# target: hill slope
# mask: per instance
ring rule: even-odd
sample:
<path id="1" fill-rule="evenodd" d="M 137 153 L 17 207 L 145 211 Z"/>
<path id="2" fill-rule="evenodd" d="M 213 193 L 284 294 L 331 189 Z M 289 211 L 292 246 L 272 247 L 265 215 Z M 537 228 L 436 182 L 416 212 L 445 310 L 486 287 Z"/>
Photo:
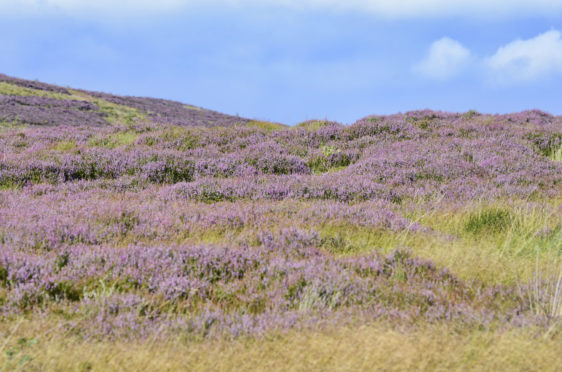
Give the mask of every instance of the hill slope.
<path id="1" fill-rule="evenodd" d="M 559 370 L 562 358 L 562 274 L 559 269 L 562 256 L 562 119 L 537 110 L 505 115 L 419 111 L 386 116 L 368 116 L 348 126 L 326 121 L 310 121 L 291 127 L 246 121 L 166 101 L 86 92 L 4 77 L 1 116 L 13 120 L 0 124 L 0 370 L 178 370 L 393 370 Z"/>
<path id="2" fill-rule="evenodd" d="M 146 121 L 184 126 L 229 126 L 248 123 L 250 120 L 168 100 L 151 98 L 123 96 L 119 96 L 105 93 L 77 90 L 39 82 L 20 79 L 0 74 L 0 121 L 32 125 L 84 125 L 101 126 L 117 123 L 128 124 L 140 121 Z"/>

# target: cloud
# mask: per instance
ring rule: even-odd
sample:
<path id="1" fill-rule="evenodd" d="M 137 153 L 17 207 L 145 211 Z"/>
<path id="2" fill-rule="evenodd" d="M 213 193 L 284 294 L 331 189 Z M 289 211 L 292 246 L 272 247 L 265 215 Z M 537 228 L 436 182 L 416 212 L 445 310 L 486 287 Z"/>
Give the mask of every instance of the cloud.
<path id="1" fill-rule="evenodd" d="M 547 76 L 553 74 L 562 73 L 562 45 L 561 32 L 552 30 L 530 39 L 524 40 L 516 40 L 506 45 L 499 48 L 496 53 L 486 60 L 486 64 L 495 78 L 501 81 L 533 81 Z"/>
<path id="2" fill-rule="evenodd" d="M 190 1 L 180 0 L 75 0 L 20 0 L 15 2 L 10 0 L 0 0 L 0 14 L 5 13 L 23 15 L 37 15 L 62 14 L 70 16 L 88 17 L 101 15 L 108 16 L 117 16 L 145 14 L 166 13 L 177 10 L 187 5 L 189 5 Z"/>
<path id="3" fill-rule="evenodd" d="M 450 78 L 458 74 L 461 70 L 467 66 L 471 56 L 470 51 L 457 41 L 446 37 L 432 43 L 426 58 L 414 66 L 413 70 L 420 75 L 427 78 L 442 80 Z"/>
<path id="4" fill-rule="evenodd" d="M 557 11 L 562 11 L 562 1 L 558 0 L 405 0 L 398 1 L 394 0 L 234 0 L 93 0 L 0 0 L 0 13 L 17 13 L 22 14 L 49 11 L 61 12 L 65 14 L 87 16 L 104 14 L 109 16 L 117 13 L 121 15 L 157 12 L 173 12 L 179 9 L 188 9 L 200 7 L 209 7 L 232 8 L 258 6 L 278 6 L 300 10 L 315 10 L 368 12 L 377 16 L 391 18 L 410 18 L 456 16 L 503 17 L 508 16 L 550 15 Z"/>
<path id="5" fill-rule="evenodd" d="M 334 9 L 353 10 L 372 13 L 379 16 L 391 18 L 418 18 L 452 16 L 463 16 L 498 17 L 518 15 L 549 15 L 556 10 L 562 10 L 562 2 L 558 0 L 434 0 L 348 0 L 344 1 L 338 0 L 280 0 L 276 2 L 294 5 L 298 4 L 302 7 L 321 7 Z"/>

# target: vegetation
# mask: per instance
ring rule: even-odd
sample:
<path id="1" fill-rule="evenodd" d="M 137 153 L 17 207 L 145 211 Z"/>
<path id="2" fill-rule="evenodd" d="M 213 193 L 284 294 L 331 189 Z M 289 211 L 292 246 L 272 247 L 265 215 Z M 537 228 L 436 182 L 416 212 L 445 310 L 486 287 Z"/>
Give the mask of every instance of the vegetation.
<path id="1" fill-rule="evenodd" d="M 14 79 L 1 81 L 0 116 L 9 118 L 0 135 L 0 370 L 337 370 L 559 370 L 562 336 L 562 164 L 557 157 L 562 119 L 535 110 L 512 115 L 459 114 L 423 111 L 364 118 L 349 126 L 323 121 L 308 122 L 295 128 L 232 117 L 163 100 L 84 92 Z"/>

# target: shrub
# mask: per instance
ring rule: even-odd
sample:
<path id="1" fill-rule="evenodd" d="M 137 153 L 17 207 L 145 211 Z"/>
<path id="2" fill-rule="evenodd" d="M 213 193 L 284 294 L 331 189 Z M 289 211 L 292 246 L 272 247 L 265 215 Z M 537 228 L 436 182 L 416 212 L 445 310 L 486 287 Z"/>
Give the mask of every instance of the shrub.
<path id="1" fill-rule="evenodd" d="M 165 160 L 152 161 L 144 165 L 142 169 L 142 175 L 151 182 L 160 183 L 169 183 L 188 182 L 192 181 L 195 170 L 195 166 L 194 162 L 190 160 L 169 158 Z"/>

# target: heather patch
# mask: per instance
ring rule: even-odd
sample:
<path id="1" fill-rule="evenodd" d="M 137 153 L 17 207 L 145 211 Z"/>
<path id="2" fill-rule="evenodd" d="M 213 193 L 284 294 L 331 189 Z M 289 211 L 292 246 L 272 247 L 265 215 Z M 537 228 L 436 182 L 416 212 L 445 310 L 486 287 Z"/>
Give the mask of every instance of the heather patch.
<path id="1" fill-rule="evenodd" d="M 20 124 L 43 126 L 51 126 L 60 125 L 77 126 L 86 123 L 95 126 L 103 126 L 109 124 L 106 120 L 107 114 L 100 111 L 98 106 L 90 102 L 79 100 L 65 100 L 48 97 L 42 97 L 33 95 L 25 96 L 10 96 L 0 95 L 0 120 Z"/>
<path id="2" fill-rule="evenodd" d="M 166 326 L 166 332 L 188 331 L 196 334 L 259 333 L 281 327 L 304 327 L 316 323 L 315 316 L 337 316 L 338 311 L 360 318 L 398 318 L 413 321 L 420 318 L 433 321 L 451 319 L 462 322 L 488 324 L 496 321 L 505 322 L 510 318 L 509 313 L 521 311 L 527 306 L 523 300 L 509 301 L 507 296 L 498 296 L 498 291 L 508 293 L 509 289 L 490 288 L 477 294 L 448 272 L 435 268 L 433 263 L 413 258 L 406 251 L 395 251 L 385 257 L 374 254 L 344 259 L 334 259 L 314 249 L 317 237 L 313 231 L 290 229 L 274 234 L 261 234 L 259 249 L 244 247 L 197 246 L 159 247 L 128 246 L 117 249 L 106 245 L 96 248 L 77 246 L 45 253 L 39 258 L 23 251 L 3 252 L 0 262 L 5 272 L 3 286 L 8 289 L 2 310 L 4 314 L 58 307 L 61 311 L 74 313 L 70 304 L 78 303 L 82 311 L 74 315 L 86 320 L 79 328 L 84 332 L 101 336 L 132 337 L 150 334 L 152 328 Z M 283 314 L 291 314 L 289 323 Z"/>

